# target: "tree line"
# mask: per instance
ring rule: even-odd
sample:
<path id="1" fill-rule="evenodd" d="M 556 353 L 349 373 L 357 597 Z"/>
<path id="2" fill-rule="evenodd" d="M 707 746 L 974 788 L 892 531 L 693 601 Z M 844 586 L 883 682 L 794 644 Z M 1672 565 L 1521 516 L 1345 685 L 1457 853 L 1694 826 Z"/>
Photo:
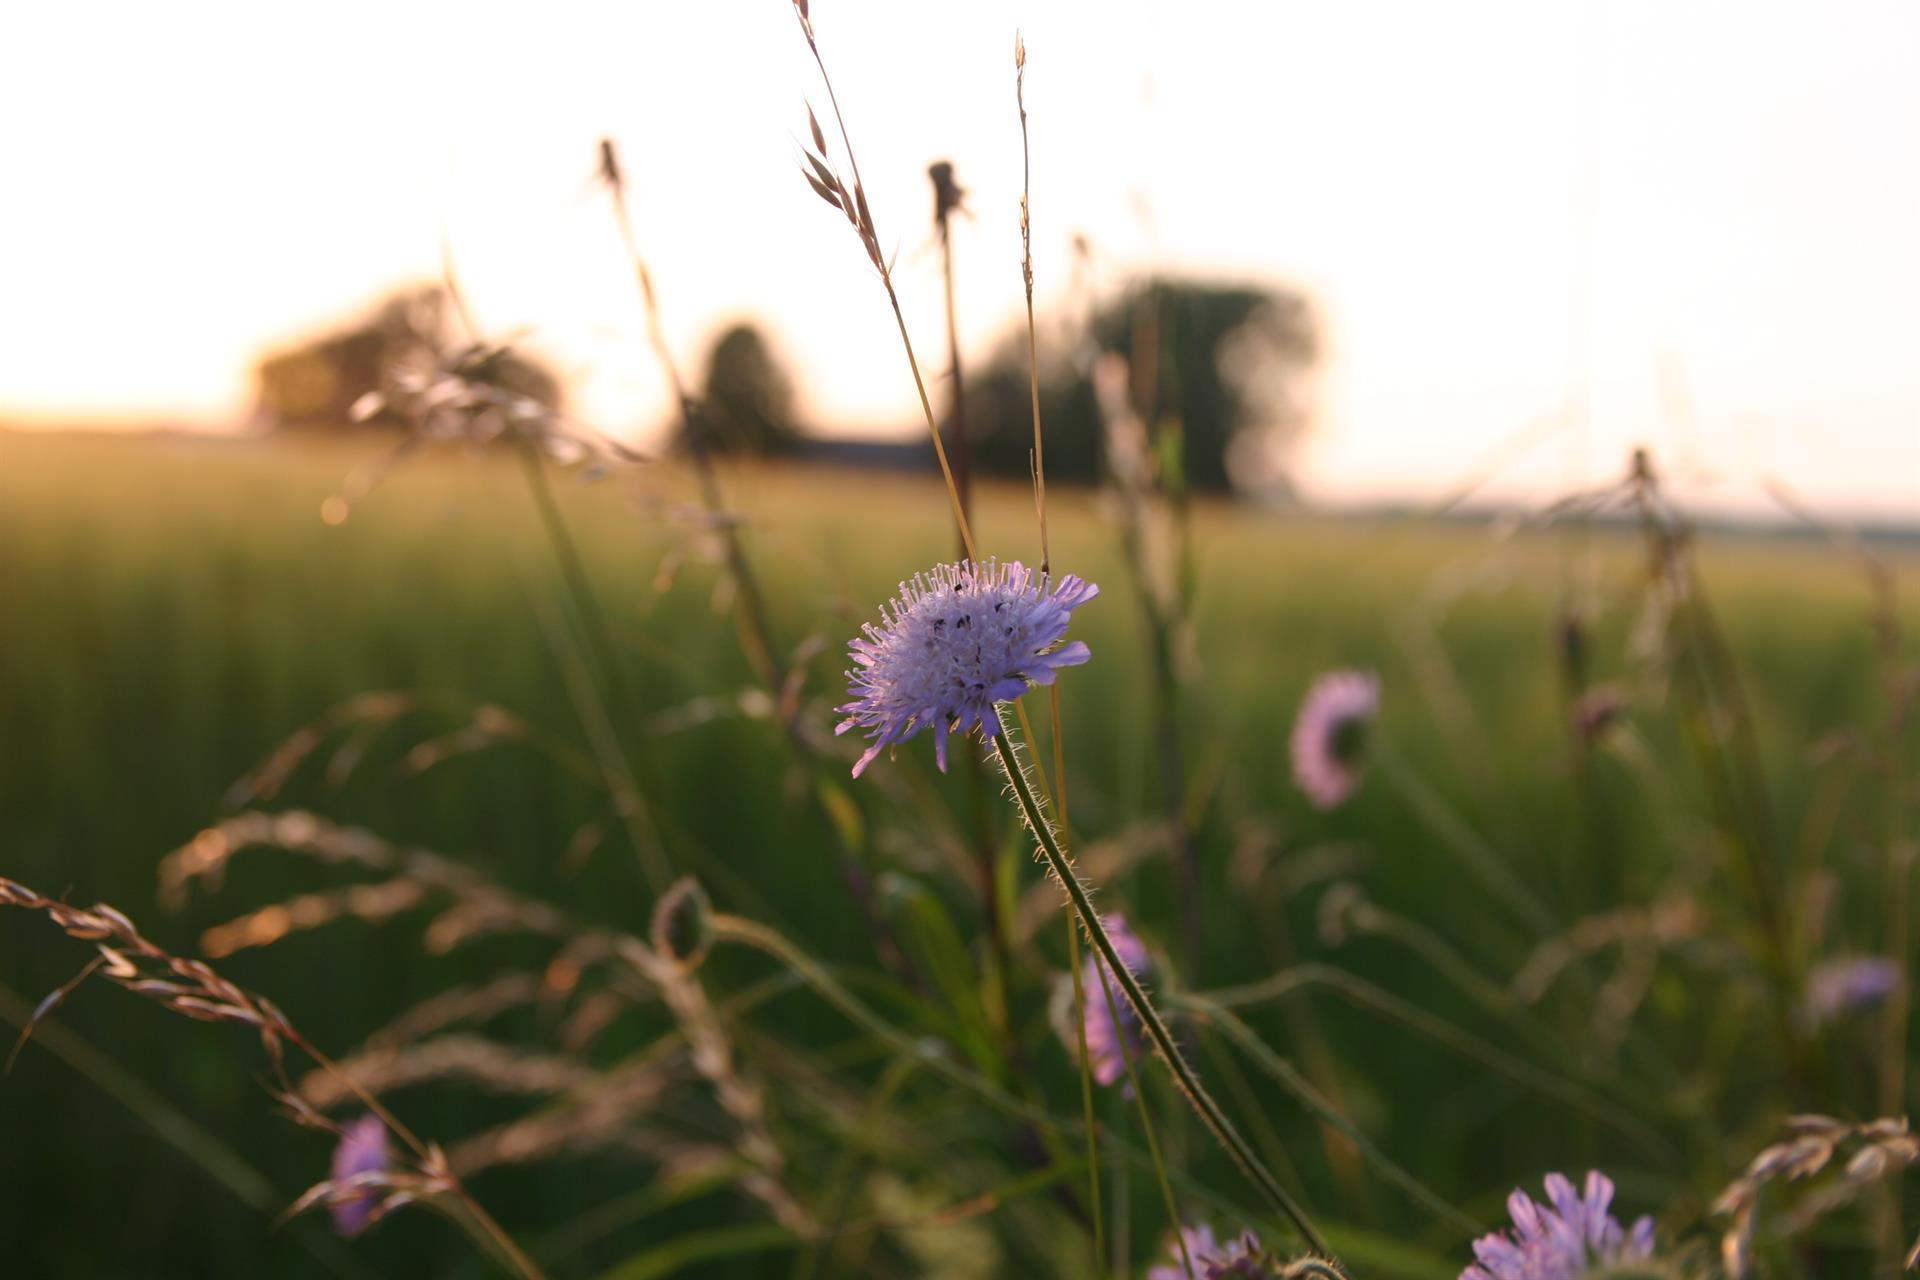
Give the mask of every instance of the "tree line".
<path id="1" fill-rule="evenodd" d="M 1202 492 L 1285 487 L 1287 458 L 1311 420 L 1311 381 L 1322 339 L 1310 300 L 1296 291 L 1247 283 L 1155 278 L 1132 284 L 1041 345 L 1039 385 L 1050 480 L 1094 484 L 1144 451 L 1158 469 L 1175 469 L 1185 487 Z M 392 295 L 357 322 L 263 358 L 256 368 L 258 423 L 272 430 L 336 430 L 356 421 L 355 406 L 401 370 L 433 359 L 453 343 L 449 303 L 438 287 L 413 287 Z M 805 458 L 831 449 L 797 411 L 794 379 L 769 336 L 751 320 L 730 324 L 713 338 L 700 365 L 693 411 L 671 436 L 674 448 L 686 449 L 690 432 L 715 453 L 776 458 Z M 1026 477 L 1033 429 L 1025 321 L 996 339 L 982 361 L 965 367 L 964 423 L 957 420 L 952 396 L 941 413 L 950 442 L 964 434 L 967 462 L 976 474 Z M 564 382 L 525 351 L 512 351 L 487 367 L 503 386 L 560 410 Z M 1124 368 L 1123 404 L 1117 413 L 1112 387 L 1102 402 L 1102 366 L 1109 380 Z M 392 429 L 403 424 L 381 411 L 360 425 Z"/>

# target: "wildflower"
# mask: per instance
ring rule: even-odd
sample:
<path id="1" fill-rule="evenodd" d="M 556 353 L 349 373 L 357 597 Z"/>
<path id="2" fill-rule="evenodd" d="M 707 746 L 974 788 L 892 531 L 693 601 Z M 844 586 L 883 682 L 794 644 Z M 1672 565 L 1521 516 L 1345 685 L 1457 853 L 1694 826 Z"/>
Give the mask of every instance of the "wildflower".
<path id="1" fill-rule="evenodd" d="M 1551 1207 L 1536 1202 L 1516 1188 L 1507 1203 L 1514 1226 L 1509 1232 L 1488 1234 L 1473 1243 L 1477 1262 L 1461 1272 L 1460 1280 L 1577 1280 L 1623 1263 L 1648 1260 L 1653 1254 L 1653 1226 L 1651 1218 L 1641 1217 L 1628 1232 L 1608 1212 L 1614 1189 L 1612 1181 L 1596 1171 L 1588 1173 L 1583 1195 L 1562 1174 L 1548 1174 L 1544 1184 Z"/>
<path id="2" fill-rule="evenodd" d="M 1165 1259 L 1148 1270 L 1146 1280 L 1264 1280 L 1273 1275 L 1272 1263 L 1251 1230 L 1243 1231 L 1239 1237 L 1224 1244 L 1218 1242 L 1211 1227 L 1204 1224 L 1180 1227 L 1180 1240 L 1168 1244 Z"/>
<path id="3" fill-rule="evenodd" d="M 340 1235 L 350 1238 L 359 1235 L 376 1219 L 380 1193 L 366 1184 L 375 1175 L 384 1174 L 392 1164 L 386 1127 L 378 1117 L 368 1113 L 345 1129 L 332 1157 L 331 1180 L 336 1189 L 329 1206 L 335 1229 Z"/>
<path id="4" fill-rule="evenodd" d="M 1141 1020 L 1096 951 L 1083 958 L 1081 978 L 1084 1000 L 1082 1027 L 1090 1072 L 1096 1084 L 1111 1086 L 1126 1074 L 1127 1055 L 1137 1055 L 1143 1047 Z M 1102 924 L 1123 964 L 1135 977 L 1145 976 L 1150 960 L 1145 946 L 1133 932 L 1124 917 L 1117 914 L 1103 914 Z M 1069 1023 L 1060 1031 L 1070 1050 L 1077 1051 L 1080 1032 Z"/>
<path id="5" fill-rule="evenodd" d="M 1889 956 L 1853 956 L 1826 960 L 1814 966 L 1806 981 L 1802 1013 L 1810 1026 L 1818 1026 L 1843 1013 L 1875 1005 L 1886 999 L 1897 990 L 1901 976 L 1897 963 Z"/>
<path id="6" fill-rule="evenodd" d="M 1061 644 L 1072 610 L 1096 597 L 1099 587 L 1070 574 L 1055 583 L 1016 562 L 1002 564 L 990 559 L 983 565 L 967 561 L 940 565 L 899 585 L 899 595 L 882 609 L 880 625 L 867 624 L 848 648 L 856 669 L 847 672 L 851 701 L 836 709 L 848 715 L 835 730 L 869 729 L 870 745 L 852 769 L 856 778 L 887 747 L 932 726 L 938 766 L 945 771 L 948 734 L 969 732 L 976 724 L 988 738 L 1001 731 L 995 704 L 1019 697 L 1031 685 L 1052 684 L 1059 668 L 1086 662 L 1091 654 L 1083 641 Z"/>
<path id="7" fill-rule="evenodd" d="M 1368 729 L 1378 712 L 1381 688 L 1376 674 L 1355 670 L 1338 670 L 1322 675 L 1310 688 L 1295 719 L 1291 737 L 1291 756 L 1295 782 L 1316 808 L 1329 810 L 1345 802 L 1359 785 Z"/>
<path id="8" fill-rule="evenodd" d="M 1618 688 L 1607 683 L 1588 689 L 1576 699 L 1572 713 L 1573 729 L 1582 744 L 1590 747 L 1598 744 L 1606 733 L 1620 720 L 1625 710 L 1625 699 Z"/>

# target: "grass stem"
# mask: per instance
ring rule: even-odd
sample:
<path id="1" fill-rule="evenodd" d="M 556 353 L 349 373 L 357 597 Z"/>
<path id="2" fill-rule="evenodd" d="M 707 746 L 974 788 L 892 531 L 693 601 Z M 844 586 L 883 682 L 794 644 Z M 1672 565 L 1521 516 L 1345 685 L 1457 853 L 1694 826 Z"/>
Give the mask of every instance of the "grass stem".
<path id="1" fill-rule="evenodd" d="M 992 739 L 1018 805 L 1052 873 L 1066 891 L 1072 907 L 1095 950 L 1113 974 L 1142 1023 L 1147 1036 L 1167 1066 L 1178 1088 L 1219 1144 L 1266 1199 L 1316 1251 L 1327 1252 L 1327 1245 L 1303 1209 L 1272 1175 L 1203 1086 L 1147 994 L 1120 957 L 1071 861 L 1057 841 L 1052 825 L 1043 814 L 1009 736 L 1004 730 Z"/>

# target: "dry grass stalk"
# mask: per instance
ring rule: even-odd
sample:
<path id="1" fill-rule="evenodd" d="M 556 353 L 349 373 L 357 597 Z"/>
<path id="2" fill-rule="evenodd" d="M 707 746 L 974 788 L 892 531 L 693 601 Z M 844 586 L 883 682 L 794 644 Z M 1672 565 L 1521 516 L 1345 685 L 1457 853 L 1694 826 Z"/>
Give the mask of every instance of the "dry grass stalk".
<path id="1" fill-rule="evenodd" d="M 413 1152 L 413 1166 L 355 1176 L 340 1184 L 323 1180 L 301 1196 L 287 1211 L 288 1217 L 319 1204 L 359 1198 L 371 1189 L 383 1193 L 373 1212 L 376 1217 L 419 1198 L 444 1197 L 458 1201 L 479 1236 L 503 1254 L 523 1276 L 536 1280 L 543 1274 L 468 1192 L 450 1169 L 437 1145 L 423 1142 L 372 1095 L 358 1088 L 328 1057 L 303 1037 L 273 1002 L 226 979 L 202 961 L 174 956 L 145 938 L 125 914 L 104 903 L 81 909 L 45 897 L 17 882 L 0 877 L 0 904 L 39 912 L 71 938 L 92 944 L 98 955 L 77 977 L 40 1003 L 22 1034 L 22 1044 L 83 980 L 95 974 L 193 1020 L 247 1026 L 255 1032 L 271 1064 L 277 1084 L 275 1094 L 296 1122 L 339 1134 L 339 1129 L 308 1106 L 288 1081 L 285 1050 L 289 1044 L 343 1081 L 378 1120 Z"/>
<path id="2" fill-rule="evenodd" d="M 538 1001 L 545 992 L 545 985 L 534 975 L 515 971 L 502 974 L 484 983 L 450 989 L 413 1006 L 367 1037 L 361 1047 L 363 1051 L 411 1043 L 458 1023 L 481 1024 L 504 1012 Z"/>
<path id="3" fill-rule="evenodd" d="M 214 959 L 223 959 L 243 949 L 272 945 L 292 933 L 314 929 L 347 917 L 377 923 L 419 905 L 427 897 L 424 886 L 407 880 L 392 880 L 327 892 L 300 895 L 260 909 L 203 932 L 200 942 L 203 953 Z"/>
<path id="4" fill-rule="evenodd" d="M 795 11 L 804 37 L 826 88 L 849 169 L 849 179 L 843 179 L 829 160 L 826 136 L 810 106 L 807 113 L 811 149 L 803 151 L 808 167 L 801 172 L 814 192 L 845 216 L 881 280 L 893 313 L 948 494 L 960 539 L 968 560 L 979 559 L 964 505 L 940 433 L 893 282 L 891 266 L 883 251 L 844 118 L 818 46 L 806 0 L 794 0 Z"/>
<path id="5" fill-rule="evenodd" d="M 1691 895 L 1680 894 L 1665 897 L 1646 907 L 1632 906 L 1584 917 L 1565 932 L 1540 942 L 1520 968 L 1510 983 L 1513 998 L 1524 1004 L 1538 1003 L 1571 963 L 1615 946 L 1627 951 L 1667 949 L 1699 936 L 1705 924 L 1699 904 Z"/>
<path id="6" fill-rule="evenodd" d="M 1911 1133 L 1906 1118 L 1885 1118 L 1858 1125 L 1822 1115 L 1800 1115 L 1787 1119 L 1788 1138 L 1762 1149 L 1712 1205 L 1713 1215 L 1730 1219 L 1722 1241 L 1722 1260 L 1730 1280 L 1745 1280 L 1754 1275 L 1753 1244 L 1760 1225 L 1759 1207 L 1764 1191 L 1783 1184 L 1803 1182 L 1835 1167 L 1843 1148 L 1852 1150 L 1835 1177 L 1821 1185 L 1783 1215 L 1774 1233 L 1782 1237 L 1796 1236 L 1824 1217 L 1854 1201 L 1870 1187 L 1920 1164 L 1920 1139 Z M 1916 1239 L 1902 1261 L 1906 1270 L 1920 1269 L 1920 1239 Z"/>
<path id="7" fill-rule="evenodd" d="M 572 1087 L 567 1096 L 546 1109 L 478 1134 L 453 1147 L 450 1162 L 464 1175 L 503 1164 L 534 1162 L 562 1154 L 617 1148 L 657 1155 L 674 1147 L 674 1139 L 635 1127 L 634 1118 L 658 1112 L 677 1074 L 663 1064 L 647 1064 L 637 1068 L 590 1076 Z"/>
<path id="8" fill-rule="evenodd" d="M 497 1094 L 516 1095 L 556 1094 L 579 1088 L 596 1078 L 598 1074 L 574 1059 L 535 1053 L 475 1035 L 451 1034 L 408 1044 L 365 1049 L 336 1063 L 339 1072 L 312 1071 L 300 1080 L 297 1089 L 307 1103 L 323 1111 L 353 1102 L 361 1091 L 380 1094 L 432 1081 L 458 1080 Z"/>
<path id="9" fill-rule="evenodd" d="M 566 944 L 549 969 L 548 986 L 556 991 L 570 990 L 583 964 L 616 958 L 660 995 L 686 1038 L 690 1059 L 736 1126 L 742 1154 L 759 1172 L 742 1183 L 763 1199 L 782 1223 L 799 1233 L 813 1230 L 810 1216 L 784 1187 L 785 1161 L 768 1128 L 763 1091 L 758 1081 L 736 1066 L 723 1026 L 695 973 L 699 958 L 655 948 L 669 941 L 658 928 L 654 946 L 630 934 L 592 928 L 548 905 L 512 892 L 458 862 L 430 850 L 396 845 L 362 829 L 341 826 L 301 810 L 278 814 L 243 813 L 205 830 L 162 862 L 162 889 L 178 897 L 196 880 L 219 874 L 235 854 L 248 847 L 274 847 L 327 861 L 387 872 L 398 881 L 449 894 L 455 902 L 431 922 L 425 940 L 430 951 L 446 952 L 487 933 L 519 932 L 559 939 Z M 697 897 L 691 881 L 680 881 L 659 901 L 662 914 Z"/>
<path id="10" fill-rule="evenodd" d="M 346 728 L 364 729 L 381 727 L 422 707 L 420 696 L 410 691 L 379 690 L 362 693 L 339 703 L 288 736 L 261 763 L 231 786 L 225 800 L 232 808 L 272 799 L 300 765 L 333 735 Z"/>

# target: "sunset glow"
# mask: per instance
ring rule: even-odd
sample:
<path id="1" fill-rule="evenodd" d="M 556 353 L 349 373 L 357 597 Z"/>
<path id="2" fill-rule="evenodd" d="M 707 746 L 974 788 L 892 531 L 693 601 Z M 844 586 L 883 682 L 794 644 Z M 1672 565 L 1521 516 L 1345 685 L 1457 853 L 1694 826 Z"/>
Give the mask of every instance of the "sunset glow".
<path id="1" fill-rule="evenodd" d="M 1068 305 L 1074 236 L 1092 244 L 1097 288 L 1147 270 L 1254 276 L 1310 290 L 1328 336 L 1315 424 L 1301 458 L 1302 489 L 1313 499 L 1432 498 L 1493 467 L 1492 495 L 1543 497 L 1619 469 L 1631 444 L 1646 440 L 1708 501 L 1753 505 L 1769 477 L 1830 508 L 1920 518 L 1920 80 L 1920 9 L 1891 1 L 1796 13 L 1782 7 L 1489 3 L 1413 8 L 1202 3 L 1172 15 L 1151 5 L 990 1 L 966 7 L 825 0 L 814 9 L 913 323 L 933 342 L 943 323 L 925 165 L 951 158 L 973 211 L 956 232 L 962 328 L 979 350 L 1018 317 L 1020 148 L 1011 59 L 1016 27 L 1030 49 L 1036 275 L 1043 312 Z M 785 0 L 698 5 L 392 6 L 349 0 L 329 7 L 32 5 L 10 16 L 0 64 L 0 169 L 10 180 L 0 251 L 0 422 L 228 427 L 246 417 L 255 355 L 365 307 L 391 285 L 438 274 L 443 233 L 482 323 L 496 337 L 522 334 L 570 375 L 578 408 L 609 431 L 646 438 L 666 407 L 607 203 L 591 181 L 597 138 L 620 142 L 674 345 L 688 366 L 729 318 L 759 317 L 797 371 L 805 416 L 830 433 L 908 429 L 917 411 L 884 302 L 863 258 L 797 174 L 805 102 L 825 103 Z"/>

